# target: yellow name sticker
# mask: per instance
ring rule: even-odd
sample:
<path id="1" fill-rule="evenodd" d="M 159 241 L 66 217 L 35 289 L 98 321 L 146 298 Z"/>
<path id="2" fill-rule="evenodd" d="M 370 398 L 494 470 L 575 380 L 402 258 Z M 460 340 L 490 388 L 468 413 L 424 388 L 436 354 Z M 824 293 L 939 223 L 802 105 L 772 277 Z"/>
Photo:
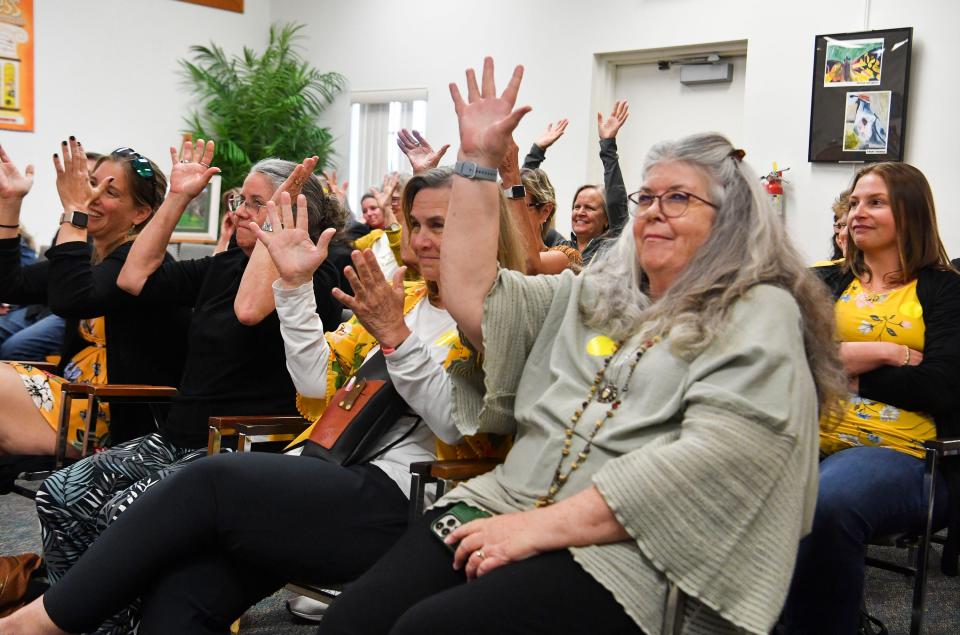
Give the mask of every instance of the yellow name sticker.
<path id="1" fill-rule="evenodd" d="M 908 301 L 900 305 L 899 310 L 900 313 L 908 317 L 915 319 L 921 317 L 923 313 L 922 307 L 917 301 Z"/>
<path id="2" fill-rule="evenodd" d="M 434 344 L 439 347 L 446 346 L 451 347 L 459 343 L 459 333 L 455 330 L 450 330 L 439 337 Z"/>
<path id="3" fill-rule="evenodd" d="M 589 340 L 586 346 L 586 351 L 589 355 L 597 357 L 606 357 L 613 354 L 617 349 L 617 345 L 615 341 L 608 337 L 603 335 L 593 337 Z"/>

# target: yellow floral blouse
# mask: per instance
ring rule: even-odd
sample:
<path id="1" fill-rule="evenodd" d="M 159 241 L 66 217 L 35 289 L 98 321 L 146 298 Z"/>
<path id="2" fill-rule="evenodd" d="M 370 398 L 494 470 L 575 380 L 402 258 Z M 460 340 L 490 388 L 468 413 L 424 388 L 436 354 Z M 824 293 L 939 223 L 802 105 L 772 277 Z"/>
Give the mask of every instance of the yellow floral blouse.
<path id="1" fill-rule="evenodd" d="M 917 280 L 887 293 L 875 294 L 865 291 L 858 280 L 854 279 L 835 304 L 838 337 L 840 341 L 855 342 L 893 342 L 923 352 L 925 330 L 923 311 L 916 293 Z M 842 420 L 822 426 L 820 434 L 821 448 L 827 454 L 849 447 L 862 445 L 888 447 L 919 458 L 923 458 L 923 441 L 936 438 L 936 428 L 932 417 L 924 413 L 907 411 L 888 404 L 851 394 L 848 400 L 842 403 Z"/>
<path id="2" fill-rule="evenodd" d="M 324 333 L 331 351 L 327 380 L 327 399 L 308 398 L 298 394 L 297 406 L 302 416 L 308 420 L 317 422 L 333 395 L 360 366 L 368 354 L 377 344 L 376 339 L 364 328 L 355 316 L 331 332 Z M 511 445 L 510 439 L 499 435 L 479 434 L 465 438 L 463 443 L 453 446 L 436 439 L 437 459 L 462 459 L 492 457 L 504 459 Z M 463 344 L 458 333 L 443 338 L 450 349 L 444 364 L 445 369 L 456 361 L 469 359 L 474 353 L 469 347 Z M 403 313 L 406 314 L 427 297 L 427 289 L 424 281 L 404 282 L 405 296 Z M 312 430 L 311 426 L 290 445 L 295 445 L 308 438 Z"/>
<path id="3" fill-rule="evenodd" d="M 67 383 L 107 384 L 107 365 L 105 327 L 104 318 L 98 318 L 81 320 L 78 327 L 80 335 L 89 345 L 76 353 L 64 369 L 64 377 L 58 377 L 27 364 L 11 363 L 12 368 L 16 370 L 43 418 L 54 430 L 58 429 L 63 399 L 62 386 Z M 87 416 L 87 400 L 72 400 L 67 442 L 77 449 L 83 448 L 84 422 Z M 109 446 L 109 409 L 107 404 L 100 404 L 93 433 L 94 448 Z"/>

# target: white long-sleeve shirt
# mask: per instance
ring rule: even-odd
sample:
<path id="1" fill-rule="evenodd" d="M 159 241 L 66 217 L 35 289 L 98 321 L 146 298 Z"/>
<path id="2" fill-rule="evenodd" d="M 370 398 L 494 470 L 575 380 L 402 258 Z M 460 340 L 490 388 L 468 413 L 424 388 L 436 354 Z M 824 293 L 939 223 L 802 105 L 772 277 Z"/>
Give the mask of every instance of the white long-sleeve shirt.
<path id="1" fill-rule="evenodd" d="M 445 310 L 436 308 L 425 298 L 407 313 L 404 319 L 412 334 L 392 353 L 385 356 L 387 368 L 396 389 L 411 407 L 412 413 L 401 418 L 385 435 L 380 447 L 386 446 L 407 432 L 419 416 L 426 425 L 420 425 L 408 437 L 371 462 L 393 479 L 405 494 L 409 494 L 410 484 L 409 464 L 413 462 L 435 460 L 434 435 L 451 445 L 463 440 L 451 419 L 452 386 L 443 364 L 449 352 L 449 338 L 457 335 L 455 322 Z M 312 283 L 307 283 L 295 289 L 283 289 L 277 281 L 273 287 L 286 354 L 286 364 L 296 389 L 305 397 L 326 398 L 328 365 L 330 360 L 330 349 L 324 337 L 324 327 L 317 313 Z"/>

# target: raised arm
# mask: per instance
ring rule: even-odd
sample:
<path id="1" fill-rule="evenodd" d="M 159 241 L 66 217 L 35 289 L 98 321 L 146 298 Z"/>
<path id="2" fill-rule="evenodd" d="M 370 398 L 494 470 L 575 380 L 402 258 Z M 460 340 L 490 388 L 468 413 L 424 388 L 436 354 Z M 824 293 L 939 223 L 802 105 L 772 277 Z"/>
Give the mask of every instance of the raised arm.
<path id="1" fill-rule="evenodd" d="M 27 165 L 22 174 L 15 164 L 0 145 L 0 239 L 19 238 L 20 232 L 20 212 L 23 200 L 32 187 L 34 175 L 34 165 Z"/>
<path id="2" fill-rule="evenodd" d="M 214 155 L 215 142 L 200 139 L 194 144 L 185 140 L 179 159 L 176 148 L 170 147 L 172 165 L 169 184 L 169 192 L 154 217 L 139 234 L 133 245 L 117 280 L 117 286 L 134 295 L 139 295 L 148 278 L 163 263 L 168 243 L 176 225 L 190 201 L 198 195 L 220 169 L 210 165 Z"/>
<path id="3" fill-rule="evenodd" d="M 628 117 L 628 101 L 617 101 L 611 114 L 606 119 L 598 112 L 598 129 L 600 140 L 600 157 L 604 167 L 604 181 L 610 236 L 618 236 L 627 221 L 628 213 L 628 205 L 627 194 L 621 170 L 617 151 L 616 136 Z"/>
<path id="4" fill-rule="evenodd" d="M 456 176 L 453 182 L 451 198 L 445 224 L 440 279 L 445 305 L 471 343 L 478 349 L 482 349 L 481 325 L 484 300 L 497 275 L 497 262 L 499 194 L 496 182 Z M 458 119 L 460 135 L 459 161 L 494 169 L 499 166 L 506 151 L 513 131 L 530 107 L 514 108 L 523 73 L 523 67 L 518 65 L 501 97 L 496 95 L 493 60 L 487 56 L 484 61 L 482 88 L 478 86 L 474 69 L 467 70 L 467 100 L 463 99 L 456 83 L 449 84 Z"/>
<path id="5" fill-rule="evenodd" d="M 272 285 L 279 275 L 263 243 L 258 241 L 251 254 L 250 260 L 244 271 L 234 304 L 235 313 L 239 321 L 246 325 L 258 324 L 275 310 L 275 303 Z M 290 175 L 270 197 L 275 206 L 282 207 L 282 196 L 286 195 L 288 202 L 297 198 L 306 179 L 313 178 L 312 174 L 318 160 L 317 155 L 305 159 L 293 169 Z M 252 230 L 253 222 L 248 226 Z M 274 230 L 280 229 L 274 225 Z"/>
<path id="6" fill-rule="evenodd" d="M 289 193 L 283 193 L 280 198 L 283 220 L 278 216 L 276 203 L 272 200 L 267 203 L 267 214 L 275 231 L 266 232 L 252 222 L 250 228 L 257 236 L 259 245 L 263 246 L 262 253 L 269 259 L 278 276 L 271 293 L 275 298 L 285 348 L 288 371 L 299 393 L 307 397 L 322 399 L 326 394 L 329 348 L 324 337 L 324 325 L 317 313 L 317 307 L 313 289 L 313 274 L 324 262 L 328 254 L 329 243 L 336 231 L 332 228 L 325 229 L 315 245 L 308 234 L 307 200 L 303 195 L 298 195 L 296 223 L 291 208 Z"/>
<path id="7" fill-rule="evenodd" d="M 569 122 L 567 119 L 561 119 L 556 124 L 548 123 L 547 129 L 540 135 L 531 148 L 524 160 L 523 168 L 531 169 L 535 169 L 539 167 L 545 159 L 545 150 L 555 143 L 564 133 Z"/>
<path id="8" fill-rule="evenodd" d="M 567 256 L 557 251 L 547 251 L 542 238 L 536 217 L 527 206 L 525 197 L 507 199 L 507 203 L 523 239 L 526 257 L 526 273 L 531 274 L 554 274 L 562 272 L 568 265 Z M 501 182 L 504 189 L 522 184 L 518 162 L 519 149 L 511 136 L 508 148 L 499 167 Z"/>

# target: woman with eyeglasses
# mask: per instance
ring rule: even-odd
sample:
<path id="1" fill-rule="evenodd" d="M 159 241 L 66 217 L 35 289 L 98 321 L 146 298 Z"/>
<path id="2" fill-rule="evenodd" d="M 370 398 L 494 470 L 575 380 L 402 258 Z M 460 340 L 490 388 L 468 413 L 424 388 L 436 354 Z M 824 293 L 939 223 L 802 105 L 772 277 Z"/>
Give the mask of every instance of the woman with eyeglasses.
<path id="1" fill-rule="evenodd" d="M 55 432 L 61 419 L 62 385 L 73 382 L 177 385 L 182 369 L 189 312 L 178 307 L 162 307 L 149 313 L 132 307 L 129 296 L 115 285 L 133 240 L 163 202 L 168 182 L 157 165 L 130 148 L 120 148 L 98 159 L 91 173 L 81 143 L 72 136 L 53 157 L 58 191 L 63 207 L 56 244 L 47 251 L 47 261 L 20 268 L 16 251 L 21 202 L 32 186 L 33 166 L 23 172 L 0 150 L 0 299 L 25 303 L 44 303 L 69 321 L 63 345 L 60 366 L 55 376 L 26 363 L 1 364 L 0 374 L 0 453 L 43 455 L 55 453 Z M 145 406 L 101 405 L 91 426 L 91 443 L 93 448 L 139 436 L 152 419 Z M 84 445 L 85 400 L 74 401 L 69 415 L 68 450 L 73 453 Z M 171 188 L 202 188 L 206 181 L 174 171 Z"/>
<path id="2" fill-rule="evenodd" d="M 919 532 L 926 510 L 921 502 L 924 485 L 924 441 L 960 435 L 960 277 L 952 267 L 939 236 L 933 196 L 926 178 L 916 167 L 901 163 L 877 163 L 861 169 L 854 178 L 845 215 L 838 217 L 849 233 L 844 262 L 815 269 L 832 291 L 840 353 L 850 384 L 837 416 L 821 416 L 819 489 L 812 533 L 801 544 L 785 617 L 789 633 L 855 633 L 860 622 L 867 543 L 878 537 Z M 960 473 L 946 465 L 937 477 L 932 523 L 934 532 L 948 524 L 948 510 L 952 509 L 942 568 L 956 572 L 958 539 L 960 535 Z"/>
<path id="3" fill-rule="evenodd" d="M 479 351 L 485 395 L 466 389 L 482 376 L 474 363 L 451 373 L 459 379 L 454 420 L 462 434 L 483 431 L 517 435 L 504 464 L 451 490 L 331 606 L 320 627 L 320 635 L 446 633 L 657 633 L 662 625 L 668 581 L 676 581 L 688 597 L 687 632 L 768 634 L 785 597 L 799 539 L 808 524 L 815 491 L 817 402 L 838 393 L 842 383 L 834 344 L 817 334 L 832 324 L 821 285 L 807 270 L 771 212 L 756 175 L 722 136 L 706 133 L 655 145 L 646 157 L 636 215 L 618 239 L 579 274 L 522 276 L 498 267 L 495 252 L 498 240 L 496 184 L 469 177 L 500 162 L 511 132 L 527 109 L 514 107 L 523 71 L 518 66 L 502 95 L 496 95 L 492 60 L 486 59 L 481 82 L 468 70 L 466 98 L 451 84 L 460 133 L 459 162 L 473 163 L 453 181 L 439 273 L 449 310 L 461 331 Z"/>

